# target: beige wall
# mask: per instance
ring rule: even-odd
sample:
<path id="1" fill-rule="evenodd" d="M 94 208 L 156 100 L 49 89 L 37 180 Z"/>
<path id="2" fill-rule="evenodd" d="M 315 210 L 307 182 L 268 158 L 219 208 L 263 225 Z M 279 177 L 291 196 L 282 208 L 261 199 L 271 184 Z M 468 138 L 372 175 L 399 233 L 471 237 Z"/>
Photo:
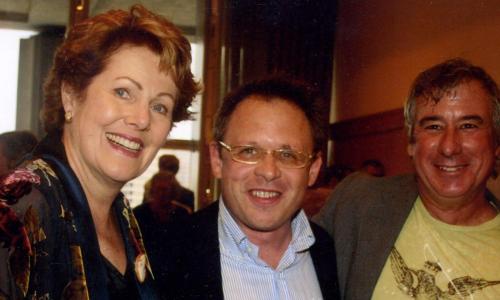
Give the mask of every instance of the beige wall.
<path id="1" fill-rule="evenodd" d="M 334 85 L 331 121 L 338 121 L 367 115 L 401 107 L 412 81 L 420 71 L 448 58 L 461 56 L 486 69 L 496 80 L 500 82 L 500 0 L 339 0 L 338 27 L 336 37 Z"/>

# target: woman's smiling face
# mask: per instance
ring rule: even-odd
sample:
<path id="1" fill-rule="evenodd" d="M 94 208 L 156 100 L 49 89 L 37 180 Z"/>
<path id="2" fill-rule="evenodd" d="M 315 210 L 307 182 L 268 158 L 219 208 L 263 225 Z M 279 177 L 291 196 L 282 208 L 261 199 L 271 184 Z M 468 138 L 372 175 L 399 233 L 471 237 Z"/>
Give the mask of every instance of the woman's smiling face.
<path id="1" fill-rule="evenodd" d="M 65 111 L 72 113 L 72 120 L 65 123 L 63 140 L 70 165 L 81 180 L 108 182 L 115 185 L 121 185 L 139 175 L 147 168 L 159 149 L 163 146 L 172 125 L 172 113 L 178 91 L 171 76 L 159 70 L 159 56 L 146 47 L 126 45 L 120 48 L 110 57 L 104 70 L 93 78 L 86 90 L 80 95 L 75 95 L 69 87 L 63 85 L 61 92 Z"/>

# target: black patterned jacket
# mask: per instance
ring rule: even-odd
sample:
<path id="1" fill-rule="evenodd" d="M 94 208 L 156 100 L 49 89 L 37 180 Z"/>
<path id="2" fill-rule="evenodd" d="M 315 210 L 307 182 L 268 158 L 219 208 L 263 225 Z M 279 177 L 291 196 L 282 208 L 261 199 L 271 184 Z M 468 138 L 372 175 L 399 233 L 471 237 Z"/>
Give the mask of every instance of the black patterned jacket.
<path id="1" fill-rule="evenodd" d="M 106 283 L 106 270 L 98 245 L 96 232 L 85 195 L 77 178 L 68 164 L 59 135 L 46 137 L 36 148 L 31 159 L 27 161 L 19 168 L 1 179 L 0 186 L 0 299 L 109 299 Z M 124 196 L 119 193 L 112 206 L 121 229 L 126 250 L 128 264 L 136 267 L 135 285 L 141 299 L 156 299 L 152 283 L 152 275 L 137 223 Z"/>

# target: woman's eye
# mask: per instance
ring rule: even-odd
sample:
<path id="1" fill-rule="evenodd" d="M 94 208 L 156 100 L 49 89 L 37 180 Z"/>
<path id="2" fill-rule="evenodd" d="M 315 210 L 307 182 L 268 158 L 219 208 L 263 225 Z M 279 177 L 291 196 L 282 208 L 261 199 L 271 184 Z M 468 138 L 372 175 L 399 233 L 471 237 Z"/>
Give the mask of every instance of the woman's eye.
<path id="1" fill-rule="evenodd" d="M 115 94 L 119 97 L 121 98 L 128 99 L 130 98 L 130 95 L 128 91 L 124 88 L 118 88 L 114 89 Z"/>
<path id="2" fill-rule="evenodd" d="M 153 104 L 152 106 L 152 110 L 161 114 L 162 114 L 166 115 L 168 112 L 168 110 L 165 105 L 161 104 Z"/>

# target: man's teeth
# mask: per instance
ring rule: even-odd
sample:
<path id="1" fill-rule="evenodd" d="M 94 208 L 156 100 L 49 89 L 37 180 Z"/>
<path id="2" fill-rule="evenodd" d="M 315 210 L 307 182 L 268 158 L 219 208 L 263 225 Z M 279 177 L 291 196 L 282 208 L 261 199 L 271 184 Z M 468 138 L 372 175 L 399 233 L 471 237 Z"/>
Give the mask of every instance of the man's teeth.
<path id="1" fill-rule="evenodd" d="M 439 169 L 446 172 L 455 172 L 462 168 L 463 167 L 452 167 L 440 166 Z"/>
<path id="2" fill-rule="evenodd" d="M 269 198 L 276 197 L 280 194 L 277 192 L 259 191 L 252 191 L 252 195 L 256 197 L 263 198 Z"/>
<path id="3" fill-rule="evenodd" d="M 108 139 L 114 143 L 134 151 L 138 151 L 141 147 L 141 145 L 139 143 L 131 141 L 122 137 L 112 134 L 108 133 L 107 132 L 106 136 Z"/>

